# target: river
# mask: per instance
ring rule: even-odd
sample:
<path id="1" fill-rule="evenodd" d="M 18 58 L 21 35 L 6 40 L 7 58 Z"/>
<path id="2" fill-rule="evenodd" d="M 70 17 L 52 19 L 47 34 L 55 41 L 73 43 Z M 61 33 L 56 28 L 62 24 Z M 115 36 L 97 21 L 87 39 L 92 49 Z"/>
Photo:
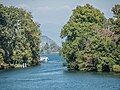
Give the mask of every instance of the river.
<path id="1" fill-rule="evenodd" d="M 63 61 L 61 60 L 62 58 L 57 54 L 48 54 L 45 56 L 49 57 L 49 61 L 46 63 L 41 63 L 41 65 L 37 65 L 39 66 L 25 68 L 17 69 L 6 70 L 0 71 L 0 90 L 120 90 L 120 75 L 113 73 L 106 73 L 88 72 L 68 71 L 67 68 L 62 66 Z"/>

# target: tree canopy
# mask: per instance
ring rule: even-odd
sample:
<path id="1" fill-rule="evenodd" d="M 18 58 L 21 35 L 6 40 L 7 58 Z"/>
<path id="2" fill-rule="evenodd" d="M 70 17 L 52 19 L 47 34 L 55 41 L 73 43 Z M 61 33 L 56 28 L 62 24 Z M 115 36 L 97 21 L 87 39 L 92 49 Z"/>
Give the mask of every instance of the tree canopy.
<path id="1" fill-rule="evenodd" d="M 0 5 L 0 66 L 1 66 L 5 64 L 23 64 L 21 63 L 26 62 L 28 66 L 29 65 L 38 64 L 38 61 L 40 57 L 40 36 L 41 34 L 39 28 L 40 25 L 37 23 L 33 21 L 31 13 L 24 10 L 25 9 L 20 8 L 16 8 L 12 6 L 8 7 L 4 6 L 1 4 Z"/>
<path id="2" fill-rule="evenodd" d="M 62 39 L 65 38 L 65 42 L 62 43 L 62 48 L 60 52 L 60 53 L 64 58 L 67 62 L 66 66 L 71 69 L 75 69 L 85 71 L 112 71 L 114 65 L 120 65 L 120 44 L 118 44 L 119 38 L 118 34 L 120 33 L 119 28 L 119 23 L 120 5 L 115 5 L 112 10 L 114 12 L 115 16 L 116 19 L 113 18 L 107 19 L 101 11 L 88 4 L 87 4 L 83 6 L 77 6 L 76 9 L 73 10 L 73 13 L 70 18 L 68 22 L 63 27 L 60 34 Z"/>

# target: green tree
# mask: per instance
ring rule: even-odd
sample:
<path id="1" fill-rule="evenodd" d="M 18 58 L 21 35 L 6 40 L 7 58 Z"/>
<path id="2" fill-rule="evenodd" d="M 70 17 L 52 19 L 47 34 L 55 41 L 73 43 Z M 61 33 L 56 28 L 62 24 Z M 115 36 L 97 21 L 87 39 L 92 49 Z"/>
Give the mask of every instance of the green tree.
<path id="1" fill-rule="evenodd" d="M 120 4 L 116 4 L 112 9 L 112 10 L 114 14 L 114 26 L 113 30 L 115 33 L 116 34 L 120 34 Z"/>
<path id="2" fill-rule="evenodd" d="M 66 39 L 64 43 L 63 41 L 62 47 L 62 51 L 61 49 L 60 53 L 64 58 L 67 62 L 67 67 L 70 68 L 79 70 L 92 71 L 110 71 L 112 67 L 115 63 L 115 57 L 111 54 L 114 53 L 114 48 L 116 51 L 116 45 L 114 41 L 114 34 L 112 31 L 108 30 L 110 25 L 109 23 L 105 23 L 107 19 L 105 18 L 103 13 L 102 13 L 97 9 L 88 4 L 84 5 L 86 6 L 77 6 L 76 9 L 73 10 L 73 13 L 68 22 L 64 26 L 61 31 L 61 36 L 62 40 L 64 38 Z M 112 22 L 111 18 L 110 20 L 107 20 Z M 107 29 L 106 27 L 107 25 Z"/>
<path id="3" fill-rule="evenodd" d="M 112 31 L 114 32 L 116 36 L 116 41 L 115 39 L 116 45 L 116 49 L 114 53 L 114 54 L 116 58 L 116 64 L 120 65 L 120 4 L 116 4 L 112 9 L 112 10 L 114 14 L 114 18 L 112 19 L 114 19 Z"/>
<path id="4" fill-rule="evenodd" d="M 26 55 L 27 60 L 27 64 L 32 65 L 38 64 L 39 63 L 40 53 L 40 36 L 41 34 L 39 29 L 40 25 L 32 20 L 32 16 L 31 13 L 24 10 L 20 8 L 16 8 L 12 6 L 10 7 L 2 6 L 4 5 L 0 4 L 0 48 L 4 50 L 5 53 L 4 54 L 1 58 L 3 57 L 5 65 L 6 64 L 21 64 L 23 63 L 23 59 Z"/>

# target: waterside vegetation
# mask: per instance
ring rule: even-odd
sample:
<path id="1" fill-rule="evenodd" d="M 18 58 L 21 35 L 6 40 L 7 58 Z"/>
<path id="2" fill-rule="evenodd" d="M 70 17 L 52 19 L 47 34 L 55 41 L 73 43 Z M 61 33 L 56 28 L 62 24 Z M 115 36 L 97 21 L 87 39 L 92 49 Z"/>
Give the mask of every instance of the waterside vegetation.
<path id="1" fill-rule="evenodd" d="M 110 72 L 108 71 L 120 72 L 120 4 L 115 5 L 112 9 L 114 16 L 115 17 L 107 19 L 101 11 L 88 4 L 87 4 L 83 6 L 77 6 L 76 9 L 74 9 L 72 14 L 68 22 L 63 27 L 60 34 L 62 39 L 65 39 L 65 42 L 62 43 L 62 48 L 60 52 L 61 55 L 63 56 L 67 63 L 66 62 L 66 66 L 70 69 L 73 69 L 83 71 L 97 71 Z"/>
<path id="2" fill-rule="evenodd" d="M 37 23 L 33 21 L 31 13 L 21 8 L 16 8 L 12 6 L 8 7 L 4 6 L 1 4 L 0 5 L 0 69 L 12 68 L 17 67 L 22 67 L 22 64 L 25 63 L 25 65 L 29 66 L 39 64 L 40 54 L 40 38 L 41 34 L 39 29 L 40 25 Z"/>

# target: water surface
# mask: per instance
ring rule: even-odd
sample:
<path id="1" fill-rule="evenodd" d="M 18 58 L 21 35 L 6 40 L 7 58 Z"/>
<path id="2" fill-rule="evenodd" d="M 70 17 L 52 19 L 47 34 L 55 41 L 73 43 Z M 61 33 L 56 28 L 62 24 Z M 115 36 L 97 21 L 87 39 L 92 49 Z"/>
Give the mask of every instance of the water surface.
<path id="1" fill-rule="evenodd" d="M 82 72 L 72 71 L 68 71 L 67 68 L 63 67 L 62 65 L 63 61 L 61 60 L 62 58 L 57 54 L 46 54 L 48 55 L 44 55 L 49 57 L 49 61 L 46 63 L 40 63 L 42 64 L 34 67 L 30 67 L 22 69 L 13 69 L 4 71 L 0 71 L 0 90 L 120 90 L 120 76 L 119 74 L 111 73 L 106 73 L 88 72 Z"/>

